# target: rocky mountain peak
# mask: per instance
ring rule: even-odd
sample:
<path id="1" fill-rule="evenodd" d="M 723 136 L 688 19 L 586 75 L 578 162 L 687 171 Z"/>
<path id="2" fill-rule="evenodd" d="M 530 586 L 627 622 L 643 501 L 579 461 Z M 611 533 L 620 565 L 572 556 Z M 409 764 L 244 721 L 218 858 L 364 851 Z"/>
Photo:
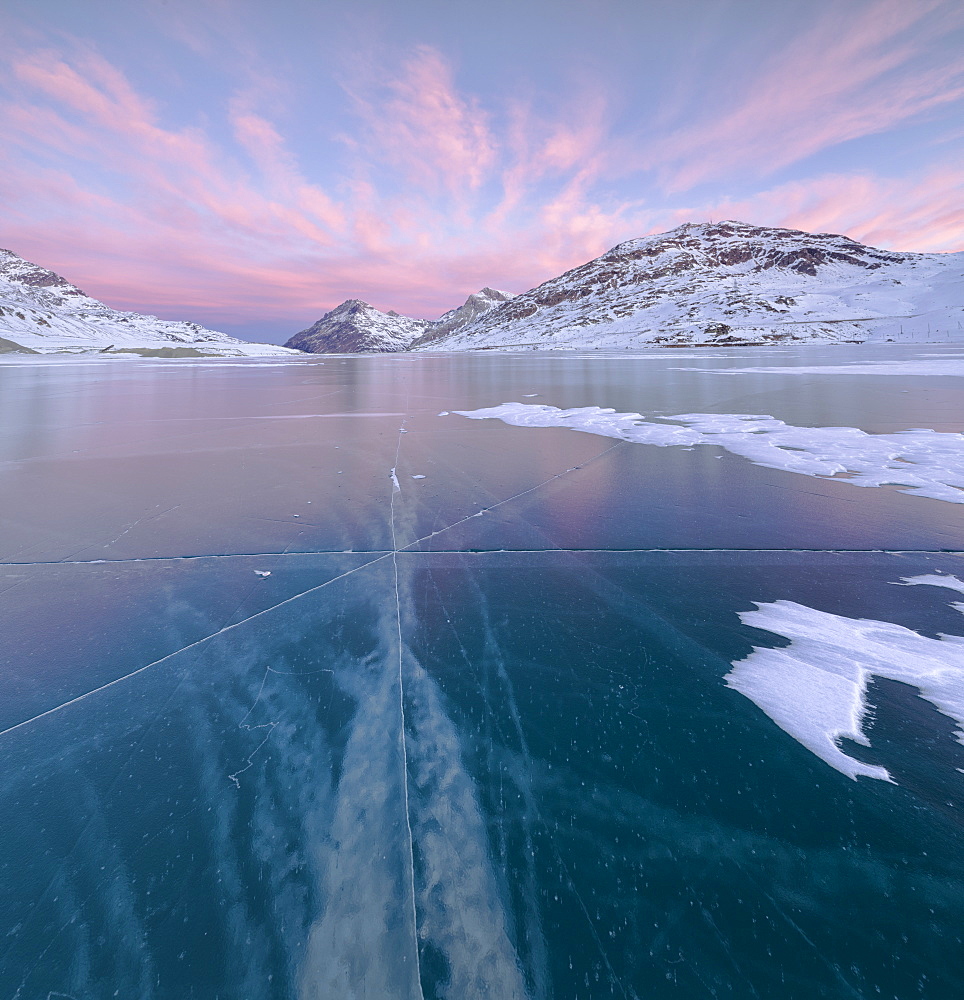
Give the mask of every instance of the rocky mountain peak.
<path id="1" fill-rule="evenodd" d="M 487 287 L 469 295 L 462 306 L 447 312 L 429 326 L 420 338 L 411 345 L 414 349 L 445 337 L 470 324 L 479 317 L 515 298 L 515 294 Z"/>
<path id="2" fill-rule="evenodd" d="M 313 324 L 290 338 L 284 346 L 311 353 L 388 353 L 404 350 L 424 332 L 429 322 L 401 316 L 393 311 L 384 313 L 360 299 L 349 299 L 329 311 Z"/>

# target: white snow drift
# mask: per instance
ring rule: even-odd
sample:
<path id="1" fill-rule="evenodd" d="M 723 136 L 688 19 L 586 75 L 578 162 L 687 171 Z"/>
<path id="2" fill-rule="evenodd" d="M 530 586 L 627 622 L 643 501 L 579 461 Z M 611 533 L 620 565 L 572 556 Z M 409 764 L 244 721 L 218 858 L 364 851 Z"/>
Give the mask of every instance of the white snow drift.
<path id="1" fill-rule="evenodd" d="M 912 359 L 900 361 L 884 361 L 838 365 L 748 367 L 744 368 L 714 368 L 679 367 L 671 370 L 692 371 L 713 374 L 732 375 L 761 374 L 796 375 L 865 375 L 869 376 L 912 377 L 921 376 L 964 377 L 964 361 L 952 356 L 941 359 Z"/>
<path id="2" fill-rule="evenodd" d="M 964 729 L 964 637 L 946 634 L 934 639 L 893 623 L 864 619 L 853 619 L 813 609 L 789 600 L 757 605 L 758 610 L 739 614 L 745 624 L 792 640 L 789 646 L 777 649 L 756 647 L 751 655 L 736 663 L 725 679 L 727 684 L 751 700 L 788 734 L 835 769 L 854 779 L 861 776 L 893 781 L 886 768 L 860 762 L 842 751 L 837 741 L 844 737 L 866 746 L 868 741 L 862 727 L 867 708 L 867 686 L 873 676 L 914 685 L 923 697 Z M 904 578 L 904 584 L 934 586 L 964 592 L 964 583 L 955 577 L 932 575 Z M 964 743 L 964 732 L 957 730 L 957 741 Z M 952 605 L 964 612 L 964 604 Z"/>
<path id="3" fill-rule="evenodd" d="M 691 413 L 659 418 L 659 422 L 640 414 L 592 406 L 565 410 L 549 405 L 509 402 L 494 407 L 455 412 L 472 419 L 497 418 L 510 425 L 532 427 L 563 427 L 635 443 L 666 446 L 717 445 L 758 465 L 811 476 L 842 476 L 849 485 L 865 487 L 896 485 L 903 492 L 953 503 L 964 503 L 964 434 L 917 429 L 891 434 L 871 434 L 854 427 L 795 427 L 768 415 Z"/>

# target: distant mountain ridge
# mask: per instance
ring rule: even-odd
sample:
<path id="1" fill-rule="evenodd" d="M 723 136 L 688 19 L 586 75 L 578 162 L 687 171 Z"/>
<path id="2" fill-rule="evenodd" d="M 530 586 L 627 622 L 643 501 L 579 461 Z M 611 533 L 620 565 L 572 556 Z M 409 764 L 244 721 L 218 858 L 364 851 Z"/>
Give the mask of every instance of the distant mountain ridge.
<path id="1" fill-rule="evenodd" d="M 414 319 L 391 312 L 385 313 L 359 299 L 349 299 L 324 315 L 310 327 L 297 333 L 286 342 L 285 346 L 310 353 L 388 353 L 404 350 L 425 331 L 427 321 Z"/>
<path id="2" fill-rule="evenodd" d="M 130 353 L 151 356 L 254 356 L 286 354 L 290 352 L 275 345 L 248 343 L 191 322 L 163 320 L 151 315 L 116 310 L 88 295 L 61 275 L 25 260 L 10 250 L 0 249 L 0 353 Z"/>
<path id="3" fill-rule="evenodd" d="M 671 231 L 621 243 L 603 255 L 519 295 L 491 302 L 461 321 L 447 326 L 448 313 L 402 347 L 414 327 L 401 331 L 401 323 L 424 323 L 387 313 L 381 350 L 562 349 L 621 349 L 699 344 L 753 344 L 901 339 L 964 338 L 964 253 L 926 254 L 879 250 L 846 237 L 730 222 L 685 224 Z"/>
<path id="4" fill-rule="evenodd" d="M 860 340 L 908 331 L 926 333 L 926 323 L 957 326 L 964 314 L 964 254 L 915 254 L 878 250 L 841 236 L 753 226 L 735 221 L 710 224 L 686 224 L 669 232 L 624 242 L 600 257 L 524 293 L 432 347 L 448 349 L 521 345 L 545 348 L 577 346 L 627 347 L 703 343 L 759 343 L 810 340 Z"/>
<path id="5" fill-rule="evenodd" d="M 492 309 L 512 299 L 513 294 L 486 287 L 468 297 L 463 305 L 447 312 L 436 321 L 421 320 L 403 316 L 393 311 L 383 312 L 361 300 L 349 299 L 324 315 L 310 327 L 296 334 L 286 342 L 285 346 L 312 353 L 347 353 L 366 352 L 387 353 L 408 350 L 415 344 L 427 344 L 455 332 Z"/>

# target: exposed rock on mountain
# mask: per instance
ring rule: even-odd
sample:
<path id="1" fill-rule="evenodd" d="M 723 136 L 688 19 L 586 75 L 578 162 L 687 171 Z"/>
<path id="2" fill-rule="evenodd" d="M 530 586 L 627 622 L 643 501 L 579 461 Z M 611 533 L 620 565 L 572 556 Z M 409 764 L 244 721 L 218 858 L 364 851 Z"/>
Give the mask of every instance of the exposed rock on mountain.
<path id="1" fill-rule="evenodd" d="M 844 237 L 726 222 L 684 225 L 670 232 L 621 243 L 605 254 L 485 312 L 459 328 L 436 337 L 424 337 L 414 346 L 428 350 L 617 348 L 704 343 L 737 344 L 811 340 L 920 339 L 958 337 L 964 315 L 964 254 L 917 254 L 877 250 Z"/>
<path id="2" fill-rule="evenodd" d="M 273 345 L 249 343 L 206 329 L 195 323 L 163 320 L 153 316 L 115 310 L 88 295 L 60 275 L 25 260 L 11 251 L 0 249 L 0 353 L 115 353 L 154 356 L 251 356 L 287 354 L 285 349 Z"/>
<path id="3" fill-rule="evenodd" d="M 312 353 L 355 353 L 370 352 L 383 353 L 407 350 L 413 346 L 428 343 L 462 328 L 486 312 L 512 299 L 513 294 L 486 287 L 470 296 L 462 306 L 447 312 L 437 321 L 416 320 L 393 312 L 383 312 L 360 300 L 350 299 L 323 316 L 313 325 L 290 338 L 285 346 Z"/>
<path id="4" fill-rule="evenodd" d="M 393 312 L 383 312 L 358 299 L 350 299 L 324 315 L 310 327 L 296 334 L 287 341 L 285 346 L 310 353 L 385 353 L 406 350 L 410 344 L 424 332 L 429 325 L 427 321 L 412 319 Z"/>

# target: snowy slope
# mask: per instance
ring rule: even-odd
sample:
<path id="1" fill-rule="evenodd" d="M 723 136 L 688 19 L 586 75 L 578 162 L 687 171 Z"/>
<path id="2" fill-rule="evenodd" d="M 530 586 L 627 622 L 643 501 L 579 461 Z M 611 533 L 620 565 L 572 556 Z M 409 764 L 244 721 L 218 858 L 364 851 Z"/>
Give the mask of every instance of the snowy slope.
<path id="1" fill-rule="evenodd" d="M 219 332 L 208 330 L 194 323 L 163 320 L 153 316 L 115 310 L 87 295 L 60 275 L 24 260 L 11 251 L 0 249 L 0 353 L 19 351 L 35 353 L 128 353 L 167 356 L 261 356 L 293 353 L 280 347 L 237 340 Z"/>
<path id="2" fill-rule="evenodd" d="M 436 321 L 417 320 L 392 312 L 383 312 L 360 300 L 348 300 L 323 316 L 310 327 L 293 336 L 285 346 L 312 353 L 351 353 L 374 352 L 385 353 L 407 350 L 414 345 L 422 345 L 448 335 L 468 324 L 483 314 L 513 298 L 513 294 L 486 287 L 468 297 L 463 305 L 447 312 Z"/>
<path id="3" fill-rule="evenodd" d="M 418 342 L 419 349 L 440 350 L 487 349 L 623 348 L 700 343 L 736 344 L 818 340 L 916 339 L 955 340 L 964 338 L 964 254 L 916 254 L 877 250 L 840 236 L 758 227 L 735 221 L 710 224 L 686 224 L 670 232 L 621 243 L 605 254 L 484 313 L 446 335 Z"/>

